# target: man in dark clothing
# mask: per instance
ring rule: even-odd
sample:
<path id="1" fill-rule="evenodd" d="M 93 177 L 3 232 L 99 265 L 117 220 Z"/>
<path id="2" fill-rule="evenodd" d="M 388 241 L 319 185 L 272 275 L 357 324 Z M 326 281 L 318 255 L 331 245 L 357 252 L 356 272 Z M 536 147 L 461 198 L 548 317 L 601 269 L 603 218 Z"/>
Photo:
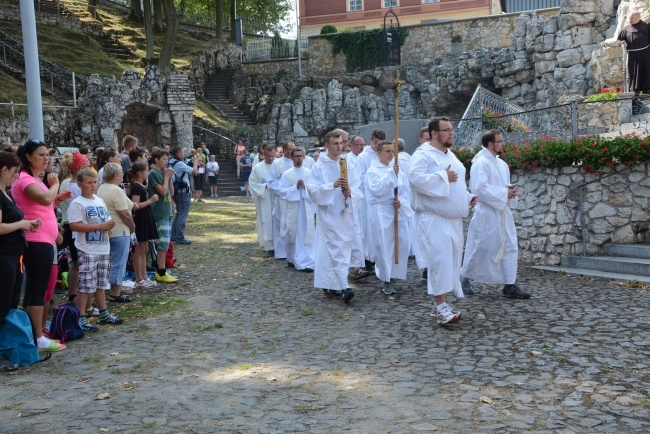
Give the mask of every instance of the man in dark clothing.
<path id="1" fill-rule="evenodd" d="M 628 56 L 628 69 L 630 90 L 638 94 L 644 91 L 650 90 L 650 25 L 641 20 L 641 14 L 636 10 L 631 10 L 629 17 L 629 24 L 625 26 L 619 35 L 618 40 L 623 41 L 627 44 Z"/>

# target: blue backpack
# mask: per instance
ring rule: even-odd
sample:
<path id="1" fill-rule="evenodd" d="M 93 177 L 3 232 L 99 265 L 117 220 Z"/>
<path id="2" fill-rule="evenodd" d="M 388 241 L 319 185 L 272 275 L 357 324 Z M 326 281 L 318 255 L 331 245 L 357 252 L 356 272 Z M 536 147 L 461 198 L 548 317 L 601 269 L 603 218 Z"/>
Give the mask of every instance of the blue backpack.
<path id="1" fill-rule="evenodd" d="M 65 343 L 73 340 L 79 339 L 84 337 L 84 332 L 80 325 L 80 312 L 77 306 L 72 303 L 68 303 L 54 307 L 52 321 L 51 321 L 49 334 L 52 339 L 58 339 Z"/>
<path id="2" fill-rule="evenodd" d="M 26 312 L 18 309 L 11 309 L 8 314 L 3 325 L 0 329 L 0 356 L 22 367 L 30 365 L 41 361 L 37 347 L 35 343 L 31 320 Z"/>

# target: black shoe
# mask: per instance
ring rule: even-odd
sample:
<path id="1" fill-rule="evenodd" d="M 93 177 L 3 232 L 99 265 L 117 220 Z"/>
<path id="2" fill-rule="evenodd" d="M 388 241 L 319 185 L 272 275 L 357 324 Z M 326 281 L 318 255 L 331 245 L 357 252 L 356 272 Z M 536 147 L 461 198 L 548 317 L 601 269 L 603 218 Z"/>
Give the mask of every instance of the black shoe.
<path id="1" fill-rule="evenodd" d="M 339 290 L 323 290 L 326 291 L 331 296 L 338 297 L 342 297 L 343 295 L 343 291 Z"/>
<path id="2" fill-rule="evenodd" d="M 528 299 L 532 296 L 522 290 L 515 284 L 508 284 L 510 285 L 505 285 L 503 289 L 503 293 L 504 297 L 516 299 Z"/>
<path id="3" fill-rule="evenodd" d="M 297 271 L 308 273 L 312 273 L 315 271 L 311 268 L 305 268 Z"/>
<path id="4" fill-rule="evenodd" d="M 429 271 L 425 268 L 422 273 L 422 278 L 423 280 L 427 280 L 428 279 L 428 275 L 427 271 Z"/>
<path id="5" fill-rule="evenodd" d="M 293 268 L 295 268 L 295 265 L 293 263 L 289 262 L 288 263 L 287 261 L 288 267 Z"/>
<path id="6" fill-rule="evenodd" d="M 354 292 L 349 288 L 348 288 L 343 291 L 342 292 L 343 301 L 347 303 L 348 302 L 353 298 L 354 298 Z"/>
<path id="7" fill-rule="evenodd" d="M 270 258 L 274 257 L 274 250 L 270 250 L 269 252 L 268 250 L 265 256 L 265 258 Z"/>
<path id="8" fill-rule="evenodd" d="M 475 294 L 475 291 L 471 288 L 471 284 L 469 278 L 468 278 L 461 276 L 460 281 L 461 281 L 462 289 L 464 295 L 470 296 Z"/>
<path id="9" fill-rule="evenodd" d="M 396 292 L 391 282 L 385 282 L 384 285 L 382 292 L 387 295 L 392 295 L 396 293 Z"/>

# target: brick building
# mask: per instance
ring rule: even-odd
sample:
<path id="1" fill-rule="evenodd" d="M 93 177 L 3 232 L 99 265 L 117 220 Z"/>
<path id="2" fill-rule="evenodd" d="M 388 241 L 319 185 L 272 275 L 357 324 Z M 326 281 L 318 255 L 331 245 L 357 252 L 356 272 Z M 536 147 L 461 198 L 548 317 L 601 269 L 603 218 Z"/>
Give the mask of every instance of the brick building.
<path id="1" fill-rule="evenodd" d="M 469 18 L 488 15 L 500 12 L 499 2 L 494 0 L 299 0 L 301 31 L 304 35 L 318 34 L 323 26 L 329 24 L 335 26 L 339 31 L 348 29 L 361 30 L 382 27 L 385 13 L 392 7 L 399 19 L 401 25 L 412 25 L 443 20 Z M 493 11 L 496 6 L 499 10 Z"/>

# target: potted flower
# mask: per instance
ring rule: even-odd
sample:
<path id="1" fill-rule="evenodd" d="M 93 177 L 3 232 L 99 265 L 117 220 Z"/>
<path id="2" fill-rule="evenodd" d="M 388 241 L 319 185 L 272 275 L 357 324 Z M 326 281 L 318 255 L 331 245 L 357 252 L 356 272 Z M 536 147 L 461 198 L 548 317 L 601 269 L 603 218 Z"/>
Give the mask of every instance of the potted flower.
<path id="1" fill-rule="evenodd" d="M 464 48 L 462 43 L 463 39 L 461 35 L 457 34 L 452 36 L 451 41 L 451 50 L 452 54 L 456 54 L 460 53 L 464 51 Z"/>

